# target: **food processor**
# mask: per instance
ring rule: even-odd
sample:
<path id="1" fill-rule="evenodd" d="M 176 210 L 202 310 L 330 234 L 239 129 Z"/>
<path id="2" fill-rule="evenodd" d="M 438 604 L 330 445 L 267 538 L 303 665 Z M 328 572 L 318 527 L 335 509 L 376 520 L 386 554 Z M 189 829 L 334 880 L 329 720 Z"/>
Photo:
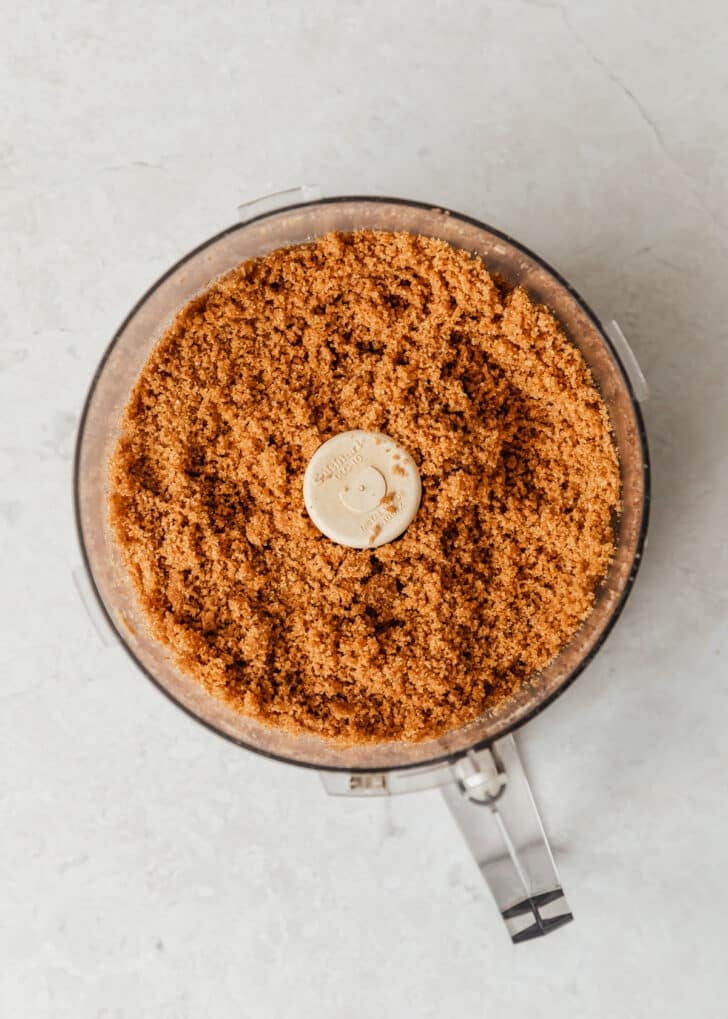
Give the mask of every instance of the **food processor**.
<path id="1" fill-rule="evenodd" d="M 644 380 L 616 323 L 608 334 L 574 289 L 540 258 L 493 227 L 443 208 L 392 198 L 356 197 L 317 198 L 297 189 L 240 206 L 240 221 L 199 246 L 170 269 L 136 304 L 114 337 L 95 374 L 83 412 L 75 458 L 75 507 L 88 591 L 129 656 L 171 700 L 203 724 L 242 747 L 294 765 L 318 769 L 328 794 L 355 796 L 394 795 L 439 786 L 493 894 L 514 943 L 550 933 L 572 919 L 512 733 L 548 705 L 569 686 L 598 651 L 618 617 L 634 581 L 645 540 L 649 499 L 648 451 L 639 405 Z M 530 679 L 515 695 L 467 725 L 423 742 L 339 746 L 316 737 L 271 728 L 240 714 L 177 668 L 168 651 L 150 635 L 107 521 L 108 464 L 118 436 L 120 420 L 138 376 L 154 346 L 178 310 L 213 281 L 242 262 L 283 246 L 304 243 L 328 232 L 360 229 L 402 231 L 438 238 L 481 257 L 489 271 L 526 290 L 531 298 L 548 306 L 583 355 L 608 410 L 621 468 L 622 508 L 615 526 L 616 552 L 589 616 L 571 641 L 544 670 Z"/>

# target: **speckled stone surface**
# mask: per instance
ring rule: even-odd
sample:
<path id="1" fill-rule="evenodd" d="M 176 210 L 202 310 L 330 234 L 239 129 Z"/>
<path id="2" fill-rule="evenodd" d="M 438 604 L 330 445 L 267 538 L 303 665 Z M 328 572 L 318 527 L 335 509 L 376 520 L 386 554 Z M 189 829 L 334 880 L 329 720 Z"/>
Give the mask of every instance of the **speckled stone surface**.
<path id="1" fill-rule="evenodd" d="M 725 948 L 728 763 L 727 331 L 725 310 L 728 237 L 726 10 L 722 3 L 472 2 L 190 4 L 10 2 L 0 46 L 2 290 L 0 344 L 0 527 L 2 536 L 0 1013 L 4 1019 L 340 1019 L 464 1016 L 724 1019 L 728 1006 Z M 175 710 L 116 650 L 102 646 L 73 588 L 72 571 L 80 562 L 72 521 L 70 473 L 74 435 L 87 384 L 110 336 L 137 297 L 181 254 L 234 220 L 238 202 L 297 183 L 319 183 L 325 193 L 391 193 L 448 205 L 505 229 L 554 263 L 602 314 L 618 318 L 631 340 L 653 391 L 645 409 L 654 463 L 654 504 L 649 547 L 638 583 L 619 626 L 581 680 L 519 737 L 577 920 L 548 939 L 514 949 L 437 793 L 358 803 L 326 798 L 316 775 L 263 760 L 226 744 Z"/>

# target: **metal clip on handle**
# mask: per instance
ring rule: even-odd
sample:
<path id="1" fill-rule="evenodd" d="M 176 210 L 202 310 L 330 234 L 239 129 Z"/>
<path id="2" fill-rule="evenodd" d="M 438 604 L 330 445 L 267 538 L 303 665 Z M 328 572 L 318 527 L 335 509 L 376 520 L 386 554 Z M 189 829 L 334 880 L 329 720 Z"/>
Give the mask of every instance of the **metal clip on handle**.
<path id="1" fill-rule="evenodd" d="M 468 753 L 453 762 L 451 768 L 454 781 L 442 788 L 442 793 L 492 893 L 514 944 L 543 936 L 571 921 L 573 917 L 563 892 L 549 844 L 513 737 L 506 737 L 487 750 Z"/>

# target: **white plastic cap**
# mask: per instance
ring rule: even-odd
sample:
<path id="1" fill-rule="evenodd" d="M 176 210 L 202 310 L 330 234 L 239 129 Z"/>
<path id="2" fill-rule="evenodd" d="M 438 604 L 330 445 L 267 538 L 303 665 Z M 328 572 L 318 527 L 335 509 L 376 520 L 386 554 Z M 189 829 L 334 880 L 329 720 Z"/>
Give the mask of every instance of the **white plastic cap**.
<path id="1" fill-rule="evenodd" d="M 322 533 L 339 544 L 356 549 L 376 548 L 393 540 L 404 532 L 416 514 L 421 498 L 421 484 L 417 467 L 409 454 L 385 434 L 355 430 L 338 434 L 321 445 L 312 456 L 304 475 L 303 488 L 305 506 L 313 522 Z"/>

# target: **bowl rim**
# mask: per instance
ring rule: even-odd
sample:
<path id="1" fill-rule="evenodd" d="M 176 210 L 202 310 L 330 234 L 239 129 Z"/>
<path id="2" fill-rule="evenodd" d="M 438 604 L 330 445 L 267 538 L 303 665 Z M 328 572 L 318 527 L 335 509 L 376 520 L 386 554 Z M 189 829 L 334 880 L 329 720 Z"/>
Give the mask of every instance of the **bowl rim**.
<path id="1" fill-rule="evenodd" d="M 107 345 L 88 386 L 76 435 L 72 473 L 75 529 L 85 571 L 97 604 L 124 651 L 136 666 L 166 698 L 198 723 L 225 740 L 261 756 L 290 765 L 320 771 L 349 774 L 403 772 L 443 765 L 473 751 L 480 751 L 517 730 L 541 713 L 566 691 L 584 671 L 601 649 L 619 618 L 632 589 L 642 561 L 649 522 L 651 499 L 651 473 L 647 437 L 642 412 L 631 381 L 617 350 L 595 313 L 570 283 L 542 257 L 506 233 L 479 219 L 438 204 L 389 196 L 371 195 L 337 195 L 279 206 L 254 215 L 215 234 L 182 256 L 149 286 L 124 318 Z M 514 722 L 505 724 L 485 738 L 475 741 L 467 747 L 415 762 L 378 768 L 344 765 L 340 766 L 293 759 L 250 744 L 220 729 L 198 715 L 179 700 L 137 659 L 108 610 L 95 581 L 84 539 L 80 501 L 80 461 L 87 417 L 98 383 L 117 341 L 129 323 L 156 290 L 185 264 L 206 248 L 223 238 L 256 222 L 288 212 L 309 207 L 353 202 L 393 204 L 440 212 L 464 223 L 486 231 L 520 251 L 547 272 L 567 291 L 594 326 L 615 361 L 634 412 L 642 458 L 642 517 L 631 568 L 622 591 L 602 632 L 592 648 L 556 689 L 539 701 Z"/>

